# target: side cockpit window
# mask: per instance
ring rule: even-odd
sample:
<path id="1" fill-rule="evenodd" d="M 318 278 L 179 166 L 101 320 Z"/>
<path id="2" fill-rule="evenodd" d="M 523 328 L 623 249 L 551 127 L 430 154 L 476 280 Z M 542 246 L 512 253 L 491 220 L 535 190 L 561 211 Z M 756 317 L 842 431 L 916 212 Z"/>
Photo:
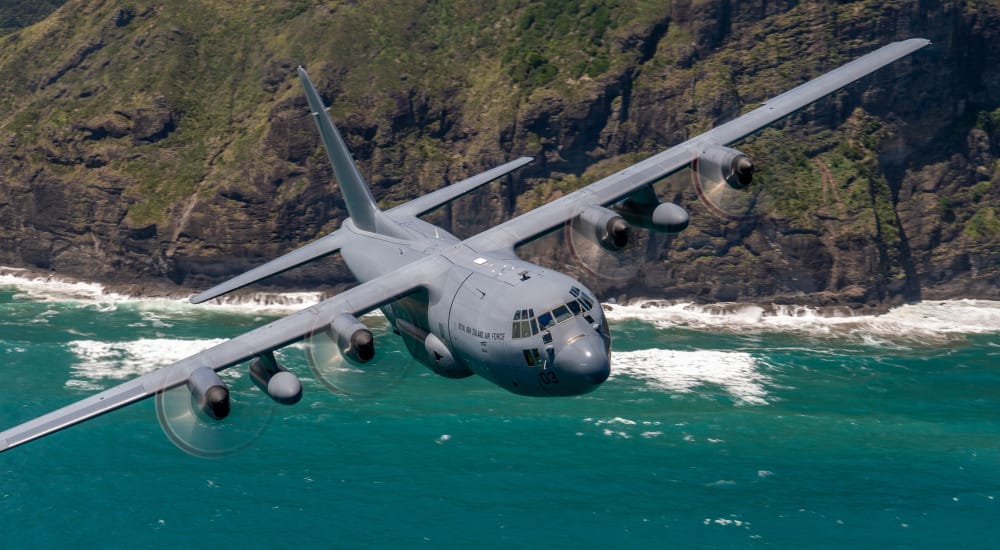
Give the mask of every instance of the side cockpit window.
<path id="1" fill-rule="evenodd" d="M 590 311 L 595 305 L 595 300 L 586 293 L 582 291 L 578 288 L 574 286 L 570 288 L 570 295 L 576 298 L 580 306 L 582 306 L 583 311 Z"/>

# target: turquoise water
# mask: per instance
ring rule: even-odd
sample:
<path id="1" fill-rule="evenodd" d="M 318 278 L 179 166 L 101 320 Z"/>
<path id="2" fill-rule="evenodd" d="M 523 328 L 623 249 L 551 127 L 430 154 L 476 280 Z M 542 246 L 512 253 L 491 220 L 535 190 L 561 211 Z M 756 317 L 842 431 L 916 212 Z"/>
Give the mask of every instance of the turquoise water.
<path id="1" fill-rule="evenodd" d="M 302 377 L 306 393 L 300 405 L 280 408 L 258 400 L 233 413 L 232 423 L 269 419 L 269 428 L 246 449 L 220 459 L 202 460 L 179 451 L 162 435 L 152 399 L 0 455 L 0 534 L 21 546 L 156 546 L 455 547 L 840 547 L 850 545 L 905 547 L 994 547 L 1000 536 L 1000 303 L 948 302 L 905 307 L 879 318 L 823 319 L 802 310 L 763 312 L 750 308 L 720 315 L 700 308 L 614 309 L 614 374 L 597 393 L 574 399 L 531 399 L 510 395 L 478 379 L 447 380 L 415 367 L 398 386 L 369 398 L 335 396 L 312 378 L 301 348 L 288 350 L 280 358 Z M 262 306 L 196 307 L 168 301 L 132 301 L 87 288 L 7 281 L 0 289 L 0 426 L 6 428 L 274 318 L 282 312 Z M 395 336 L 376 334 L 381 353 L 399 352 Z"/>

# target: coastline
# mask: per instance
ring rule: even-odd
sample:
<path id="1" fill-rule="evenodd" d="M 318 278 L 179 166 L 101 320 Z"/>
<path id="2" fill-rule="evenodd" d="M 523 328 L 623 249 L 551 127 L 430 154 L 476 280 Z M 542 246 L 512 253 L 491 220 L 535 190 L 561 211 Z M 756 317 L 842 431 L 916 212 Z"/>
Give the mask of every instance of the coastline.
<path id="1" fill-rule="evenodd" d="M 906 304 L 884 304 L 877 307 L 819 306 L 807 303 L 745 302 L 698 303 L 692 300 L 669 300 L 649 298 L 634 298 L 623 304 L 611 299 L 601 305 L 611 321 L 640 320 L 661 328 L 687 328 L 695 330 L 720 330 L 729 333 L 774 332 L 804 333 L 823 336 L 844 336 L 872 343 L 899 341 L 934 344 L 951 339 L 957 335 L 1000 332 L 1000 300 L 974 297 L 958 297 L 941 300 L 928 300 Z M 253 291 L 245 291 L 200 305 L 191 304 L 188 300 L 196 291 L 169 285 L 150 283 L 117 285 L 87 281 L 50 272 L 0 266 L 0 286 L 10 286 L 37 301 L 77 301 L 115 306 L 125 303 L 142 303 L 146 307 L 169 309 L 186 308 L 253 314 L 286 315 L 315 304 L 334 294 L 333 289 L 310 292 L 283 291 L 272 287 Z"/>

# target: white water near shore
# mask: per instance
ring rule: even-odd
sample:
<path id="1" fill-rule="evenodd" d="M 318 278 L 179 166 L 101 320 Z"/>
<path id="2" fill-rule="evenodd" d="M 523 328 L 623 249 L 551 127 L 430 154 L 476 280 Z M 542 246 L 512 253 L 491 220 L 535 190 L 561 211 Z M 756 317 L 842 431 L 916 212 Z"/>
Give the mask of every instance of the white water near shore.
<path id="1" fill-rule="evenodd" d="M 661 328 L 689 328 L 699 330 L 718 330 L 735 333 L 758 332 L 779 332 L 853 338 L 869 343 L 898 342 L 932 344 L 947 340 L 954 335 L 1000 332 L 1000 301 L 962 299 L 924 302 L 900 306 L 881 314 L 854 314 L 846 308 L 833 310 L 791 305 L 765 305 L 732 303 L 707 305 L 688 303 L 639 302 L 627 305 L 605 304 L 605 313 L 611 321 L 640 320 Z M 319 292 L 257 293 L 226 297 L 201 305 L 190 304 L 186 298 L 128 296 L 109 289 L 98 283 L 73 281 L 51 276 L 40 276 L 24 270 L 0 268 L 0 287 L 13 287 L 19 296 L 36 301 L 53 302 L 73 301 L 95 306 L 100 310 L 112 309 L 124 304 L 136 304 L 139 308 L 157 311 L 217 311 L 253 315 L 286 315 L 320 302 L 325 297 Z"/>
<path id="2" fill-rule="evenodd" d="M 881 314 L 866 314 L 852 315 L 846 310 L 826 311 L 804 306 L 776 306 L 764 307 L 753 304 L 731 304 L 701 305 L 689 303 L 665 304 L 651 302 L 642 304 L 620 305 L 604 305 L 607 318 L 616 321 L 634 319 L 650 323 L 661 328 L 689 328 L 699 330 L 717 330 L 736 333 L 771 332 L 854 338 L 869 343 L 897 342 L 934 344 L 958 335 L 1000 332 L 1000 301 L 972 300 L 925 301 L 900 306 Z"/>

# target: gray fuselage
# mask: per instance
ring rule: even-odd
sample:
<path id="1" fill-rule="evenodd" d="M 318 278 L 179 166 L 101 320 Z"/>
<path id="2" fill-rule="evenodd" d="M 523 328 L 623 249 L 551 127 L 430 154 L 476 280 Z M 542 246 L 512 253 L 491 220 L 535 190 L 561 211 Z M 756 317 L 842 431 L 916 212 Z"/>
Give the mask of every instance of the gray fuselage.
<path id="1" fill-rule="evenodd" d="M 397 220 L 396 233 L 406 237 L 401 238 L 359 230 L 349 218 L 341 228 L 353 234 L 340 252 L 345 262 L 358 281 L 369 281 L 388 271 L 408 269 L 407 265 L 429 255 L 438 255 L 450 263 L 444 276 L 436 279 L 425 291 L 392 302 L 380 308 L 413 357 L 442 376 L 458 378 L 476 374 L 513 393 L 531 396 L 574 396 L 595 390 L 610 374 L 610 333 L 600 305 L 582 284 L 563 274 L 511 257 L 478 253 L 462 244 L 458 238 L 420 219 Z"/>

